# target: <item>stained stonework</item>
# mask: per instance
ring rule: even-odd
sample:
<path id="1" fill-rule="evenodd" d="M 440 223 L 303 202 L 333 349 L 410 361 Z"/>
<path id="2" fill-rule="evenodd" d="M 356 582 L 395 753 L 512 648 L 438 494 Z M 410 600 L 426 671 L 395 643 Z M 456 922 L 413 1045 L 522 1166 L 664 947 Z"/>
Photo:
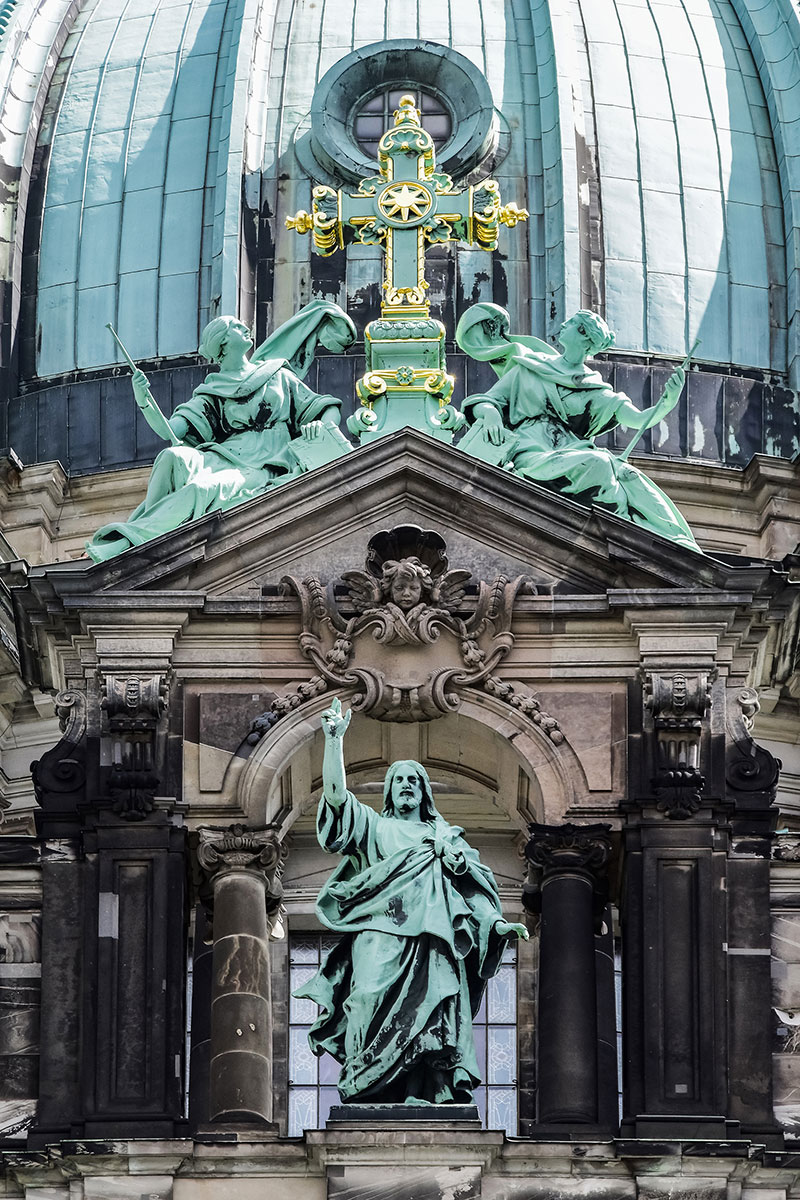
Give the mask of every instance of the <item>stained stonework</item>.
<path id="1" fill-rule="evenodd" d="M 18 576 L 14 604 L 29 686 L 54 688 L 63 734 L 36 767 L 42 886 L 44 990 L 39 1055 L 39 1102 L 28 1150 L 7 1162 L 14 1188 L 94 1198 L 132 1195 L 128 1168 L 147 1138 L 146 1196 L 214 1199 L 272 1189 L 301 1200 L 401 1193 L 411 1179 L 437 1200 L 455 1188 L 489 1200 L 524 1200 L 571 1192 L 626 1198 L 678 1188 L 693 1157 L 658 1153 L 658 1187 L 651 1183 L 652 1147 L 704 1139 L 715 1169 L 696 1173 L 696 1193 L 713 1200 L 741 1166 L 728 1148 L 747 1145 L 759 1187 L 781 1187 L 780 1130 L 771 1113 L 769 1063 L 775 1048 L 777 1112 L 792 1118 L 792 1042 L 758 1021 L 769 1003 L 791 1015 L 792 984 L 770 996 L 763 920 L 776 801 L 788 793 L 758 726 L 785 705 L 794 670 L 792 565 L 667 553 L 633 527 L 532 490 L 523 506 L 516 481 L 407 432 L 368 449 L 359 476 L 366 521 L 351 510 L 352 481 L 337 463 L 291 485 L 298 502 L 291 515 L 271 495 L 170 534 L 170 555 L 146 545 L 106 566 L 67 564 Z M 316 844 L 312 815 L 321 790 L 320 714 L 334 695 L 355 706 L 346 769 L 358 798 L 379 804 L 379 782 L 391 760 L 410 757 L 426 764 L 442 815 L 462 827 L 495 874 L 507 919 L 527 917 L 535 934 L 518 967 L 519 1142 L 492 1130 L 427 1129 L 424 1122 L 369 1131 L 330 1127 L 287 1139 L 289 960 L 281 935 L 317 929 L 313 903 L 331 865 Z M 623 957 L 624 1135 L 619 1139 L 613 961 L 621 932 Z M 185 1117 L 185 947 L 189 929 L 193 956 L 189 1110 Z M 794 842 L 781 833 L 773 862 L 793 896 Z M 575 1067 L 567 1097 L 556 1094 L 566 1054 Z M 760 712 L 751 688 L 766 682 L 772 690 Z M 522 859 L 531 825 L 542 849 Z M 121 1008 L 114 999 L 121 986 L 138 1000 Z M 563 972 L 577 969 L 584 983 L 573 990 Z M 436 515 L 458 500 L 458 518 Z M 575 850 L 596 843 L 597 861 Z"/>

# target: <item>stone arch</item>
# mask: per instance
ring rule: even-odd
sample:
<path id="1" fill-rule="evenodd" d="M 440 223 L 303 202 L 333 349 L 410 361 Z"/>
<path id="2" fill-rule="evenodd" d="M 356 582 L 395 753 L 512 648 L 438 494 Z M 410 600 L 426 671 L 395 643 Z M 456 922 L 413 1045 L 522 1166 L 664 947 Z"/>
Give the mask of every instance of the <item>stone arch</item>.
<path id="1" fill-rule="evenodd" d="M 556 746 L 526 715 L 483 693 L 464 691 L 458 712 L 433 722 L 412 724 L 383 723 L 355 713 L 349 733 L 346 754 L 348 780 L 359 793 L 376 791 L 389 764 L 397 758 L 417 758 L 425 764 L 443 797 L 460 789 L 476 806 L 493 806 L 522 832 L 530 820 L 557 822 L 578 805 L 587 792 L 586 778 L 577 756 L 567 740 Z M 328 695 L 314 698 L 278 723 L 255 748 L 238 780 L 237 803 L 252 824 L 277 823 L 285 837 L 299 818 L 316 804 L 320 794 L 323 741 L 318 719 L 332 698 Z"/>

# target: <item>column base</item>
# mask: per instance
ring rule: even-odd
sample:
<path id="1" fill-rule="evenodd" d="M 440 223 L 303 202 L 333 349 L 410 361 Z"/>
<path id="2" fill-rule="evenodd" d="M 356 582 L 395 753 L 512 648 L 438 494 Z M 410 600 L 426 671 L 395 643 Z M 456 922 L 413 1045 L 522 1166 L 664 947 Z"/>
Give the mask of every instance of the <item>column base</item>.
<path id="1" fill-rule="evenodd" d="M 520 1123 L 520 1136 L 535 1142 L 559 1142 L 563 1141 L 576 1142 L 608 1142 L 617 1138 L 617 1128 L 593 1123 L 562 1122 L 556 1123 L 541 1123 L 522 1119 Z"/>
<path id="2" fill-rule="evenodd" d="M 622 1138 L 671 1140 L 726 1141 L 741 1140 L 740 1122 L 728 1120 L 724 1115 L 643 1114 L 622 1121 L 619 1134 Z"/>
<path id="3" fill-rule="evenodd" d="M 218 1122 L 206 1122 L 199 1124 L 192 1135 L 195 1142 L 205 1144 L 274 1141 L 278 1136 L 278 1126 L 275 1122 L 238 1120 L 222 1120 Z"/>

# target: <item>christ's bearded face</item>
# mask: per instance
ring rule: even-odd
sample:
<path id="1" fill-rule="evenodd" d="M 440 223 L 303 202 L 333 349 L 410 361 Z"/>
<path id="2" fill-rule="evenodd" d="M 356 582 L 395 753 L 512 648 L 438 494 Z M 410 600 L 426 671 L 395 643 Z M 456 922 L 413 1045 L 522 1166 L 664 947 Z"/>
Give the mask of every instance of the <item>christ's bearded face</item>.
<path id="1" fill-rule="evenodd" d="M 401 762 L 396 764 L 392 782 L 392 805 L 396 816 L 402 819 L 419 819 L 420 808 L 423 797 L 423 790 L 422 781 L 416 768 L 416 764 L 412 762 Z"/>

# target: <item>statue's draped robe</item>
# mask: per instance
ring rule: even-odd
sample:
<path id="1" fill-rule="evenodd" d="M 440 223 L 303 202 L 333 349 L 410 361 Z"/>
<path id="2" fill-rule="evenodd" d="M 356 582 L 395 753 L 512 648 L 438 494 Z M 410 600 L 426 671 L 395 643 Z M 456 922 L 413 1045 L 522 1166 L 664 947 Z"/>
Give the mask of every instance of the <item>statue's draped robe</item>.
<path id="1" fill-rule="evenodd" d="M 629 399 L 624 393 L 616 393 L 597 372 L 585 366 L 568 370 L 554 348 L 532 337 L 490 338 L 483 331 L 478 310 L 459 326 L 457 342 L 470 356 L 490 362 L 500 378 L 487 394 L 468 397 L 462 405 L 467 416 L 474 405 L 488 400 L 499 410 L 505 424 L 519 438 L 511 456 L 514 468 L 518 475 L 601 507 L 695 551 L 699 549 L 687 522 L 667 495 L 641 471 L 608 450 L 595 445 L 594 439 L 622 423 L 618 412 Z M 475 306 L 493 317 L 495 305 Z"/>
<path id="2" fill-rule="evenodd" d="M 341 808 L 336 810 L 322 797 L 318 815 L 318 837 L 325 850 L 346 856 L 320 893 L 316 910 L 325 926 L 343 935 L 316 976 L 296 994 L 316 1001 L 321 1011 L 309 1037 L 314 1053 L 327 1052 L 344 1064 L 338 1087 L 344 1101 L 403 1102 L 409 1097 L 435 1103 L 468 1102 L 479 1078 L 471 1023 L 488 980 L 497 971 L 506 941 L 494 931 L 502 913 L 494 877 L 462 836 L 463 831 L 437 815 L 431 822 L 405 820 L 378 814 L 348 794 Z"/>
<path id="3" fill-rule="evenodd" d="M 172 417 L 182 416 L 190 427 L 183 444 L 162 449 L 154 463 L 145 498 L 126 521 L 111 523 L 99 529 L 86 549 L 91 558 L 99 562 L 194 519 L 260 494 L 281 477 L 299 469 L 289 450 L 289 443 L 301 425 L 319 418 L 330 406 L 340 407 L 339 399 L 314 393 L 288 367 L 284 360 L 267 359 L 254 363 L 244 379 L 231 378 L 223 372 L 209 375 L 186 402 L 177 406 Z"/>
<path id="4" fill-rule="evenodd" d="M 88 555 L 98 563 L 194 519 L 253 497 L 301 469 L 288 446 L 303 425 L 318 419 L 330 408 L 341 409 L 341 401 L 332 396 L 316 394 L 301 381 L 313 361 L 322 329 L 333 331 L 342 350 L 354 340 L 356 332 L 353 322 L 337 304 L 324 300 L 313 300 L 281 326 L 253 351 L 243 379 L 221 371 L 208 375 L 188 401 L 177 406 L 172 417 L 182 417 L 189 427 L 181 445 L 164 448 L 154 462 L 145 498 L 126 521 L 110 523 L 98 530 L 86 547 Z"/>

